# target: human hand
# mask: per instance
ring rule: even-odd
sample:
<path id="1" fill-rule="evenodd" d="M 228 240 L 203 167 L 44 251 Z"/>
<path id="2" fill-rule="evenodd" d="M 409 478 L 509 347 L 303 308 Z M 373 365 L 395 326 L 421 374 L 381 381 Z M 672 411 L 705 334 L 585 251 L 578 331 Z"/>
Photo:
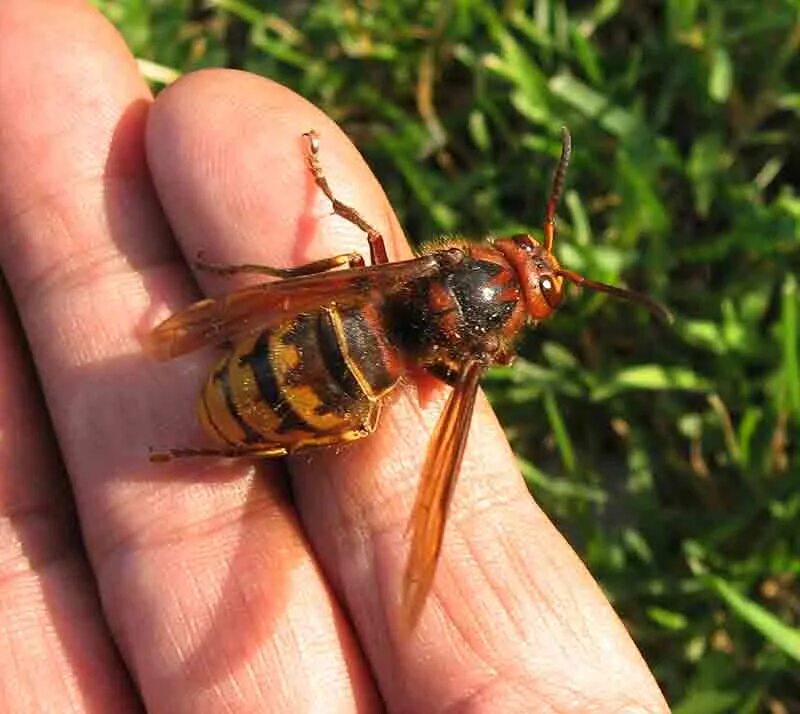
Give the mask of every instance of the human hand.
<path id="1" fill-rule="evenodd" d="M 433 591 L 416 631 L 405 637 L 393 626 L 408 545 L 404 535 L 427 439 L 442 402 L 423 409 L 405 392 L 386 410 L 379 433 L 356 444 L 277 462 L 186 461 L 154 466 L 147 461 L 147 448 L 203 444 L 193 411 L 196 393 L 214 355 L 209 351 L 163 365 L 141 354 L 141 332 L 203 294 L 231 290 L 220 278 L 192 274 L 187 262 L 202 249 L 215 261 L 289 265 L 347 250 L 367 251 L 363 233 L 331 213 L 303 164 L 301 133 L 311 127 L 321 133 L 324 167 L 337 193 L 384 231 L 392 258 L 408 255 L 408 246 L 383 193 L 356 150 L 332 122 L 293 92 L 261 78 L 233 71 L 209 71 L 187 76 L 153 101 L 119 35 L 92 8 L 75 0 L 4 0 L 0 9 L 0 263 L 9 286 L 0 306 L 0 695 L 7 711 L 60 712 L 185 711 L 331 711 L 664 712 L 667 706 L 626 632 L 582 563 L 529 497 L 502 432 L 484 401 L 478 405 Z"/>

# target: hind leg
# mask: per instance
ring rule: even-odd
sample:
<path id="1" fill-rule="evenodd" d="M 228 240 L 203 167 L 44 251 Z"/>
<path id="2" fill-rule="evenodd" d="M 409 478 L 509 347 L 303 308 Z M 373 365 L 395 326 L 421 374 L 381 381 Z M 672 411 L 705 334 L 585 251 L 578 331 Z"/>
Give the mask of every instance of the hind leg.
<path id="1" fill-rule="evenodd" d="M 384 239 L 380 232 L 370 224 L 353 208 L 338 200 L 334 195 L 322 168 L 318 156 L 320 145 L 319 137 L 313 129 L 303 135 L 308 139 L 307 162 L 317 185 L 331 202 L 334 213 L 354 224 L 366 233 L 369 244 L 372 265 L 389 263 Z"/>
<path id="2" fill-rule="evenodd" d="M 242 457 L 255 458 L 276 458 L 288 455 L 288 451 L 285 446 L 270 444 L 253 444 L 251 445 L 233 445 L 216 448 L 179 448 L 156 451 L 150 450 L 149 461 L 156 463 L 161 463 L 181 458 L 200 457 L 238 458 Z"/>

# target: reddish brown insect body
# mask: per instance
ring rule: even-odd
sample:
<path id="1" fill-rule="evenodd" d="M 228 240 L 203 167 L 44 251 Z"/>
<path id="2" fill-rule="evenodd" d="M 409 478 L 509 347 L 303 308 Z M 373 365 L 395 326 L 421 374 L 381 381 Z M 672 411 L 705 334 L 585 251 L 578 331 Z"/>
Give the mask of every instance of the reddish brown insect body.
<path id="1" fill-rule="evenodd" d="M 200 420 L 217 445 L 213 448 L 176 449 L 151 455 L 154 460 L 205 455 L 228 457 L 277 457 L 312 447 L 342 443 L 365 437 L 376 429 L 383 401 L 407 372 L 421 368 L 453 387 L 428 447 L 420 489 L 410 522 L 412 541 L 402 596 L 408 625 L 415 625 L 431 585 L 441 545 L 447 509 L 464 450 L 480 377 L 491 364 L 508 364 L 513 359 L 515 338 L 525 325 L 548 318 L 561 302 L 565 280 L 637 302 L 666 319 L 666 310 L 644 295 L 589 280 L 561 268 L 551 252 L 554 238 L 554 215 L 570 153 L 569 134 L 564 130 L 561 157 L 548 204 L 543 244 L 526 234 L 482 242 L 444 241 L 425 248 L 418 258 L 389 264 L 382 236 L 354 210 L 335 199 L 317 159 L 319 143 L 315 134 L 309 133 L 308 163 L 318 186 L 331 201 L 335 212 L 366 231 L 372 263 L 368 268 L 358 253 L 336 256 L 288 270 L 256 265 L 218 266 L 199 261 L 196 267 L 225 275 L 247 272 L 283 278 L 197 303 L 166 320 L 153 331 L 149 345 L 156 356 L 167 360 L 210 344 L 233 344 L 211 373 L 200 400 Z"/>

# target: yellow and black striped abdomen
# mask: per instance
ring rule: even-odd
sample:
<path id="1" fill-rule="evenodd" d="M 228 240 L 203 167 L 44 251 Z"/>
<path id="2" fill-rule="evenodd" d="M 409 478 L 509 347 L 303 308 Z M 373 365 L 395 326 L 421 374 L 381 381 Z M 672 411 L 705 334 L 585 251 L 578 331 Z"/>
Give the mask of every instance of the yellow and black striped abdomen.
<path id="1" fill-rule="evenodd" d="M 200 411 L 201 422 L 212 436 L 227 444 L 273 444 L 291 447 L 313 442 L 320 437 L 327 437 L 326 442 L 335 441 L 335 435 L 362 430 L 373 422 L 376 404 L 398 381 L 402 368 L 398 352 L 387 342 L 377 309 L 369 305 L 348 309 L 327 308 L 313 313 L 303 314 L 277 328 L 238 342 L 212 372 L 201 396 Z"/>

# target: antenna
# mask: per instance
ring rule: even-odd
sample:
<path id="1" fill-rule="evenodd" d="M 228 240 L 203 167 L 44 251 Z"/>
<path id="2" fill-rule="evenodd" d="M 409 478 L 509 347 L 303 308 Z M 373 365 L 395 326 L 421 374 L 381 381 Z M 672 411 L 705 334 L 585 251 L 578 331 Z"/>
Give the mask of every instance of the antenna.
<path id="1" fill-rule="evenodd" d="M 609 294 L 617 298 L 636 303 L 647 309 L 655 317 L 665 324 L 673 323 L 673 317 L 668 309 L 648 296 L 634 291 L 610 285 L 589 279 L 571 271 L 560 268 L 554 272 L 560 276 L 579 286 L 588 288 Z"/>
<path id="2" fill-rule="evenodd" d="M 544 247 L 548 253 L 551 253 L 555 235 L 555 212 L 563 192 L 566 174 L 572 150 L 572 142 L 570 133 L 566 126 L 561 126 L 561 142 L 562 146 L 560 159 L 553 175 L 550 195 L 547 204 L 544 227 Z"/>

